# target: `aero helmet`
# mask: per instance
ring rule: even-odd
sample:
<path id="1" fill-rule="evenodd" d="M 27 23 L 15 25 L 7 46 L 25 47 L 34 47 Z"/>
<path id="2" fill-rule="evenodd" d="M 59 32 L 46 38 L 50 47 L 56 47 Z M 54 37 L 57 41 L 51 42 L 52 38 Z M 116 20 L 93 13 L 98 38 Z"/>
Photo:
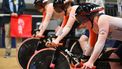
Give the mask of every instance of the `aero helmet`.
<path id="1" fill-rule="evenodd" d="M 48 2 L 48 0 L 35 0 L 34 3 L 34 5 L 35 7 L 40 9 L 45 7 L 45 6 Z"/>
<path id="2" fill-rule="evenodd" d="M 55 11 L 59 13 L 63 11 L 66 12 L 67 8 L 70 6 L 73 1 L 74 0 L 54 0 L 53 4 Z"/>
<path id="3" fill-rule="evenodd" d="M 98 13 L 98 12 L 103 10 L 105 8 L 98 6 L 100 5 L 98 5 L 91 3 L 81 3 L 77 9 L 76 8 L 75 16 L 78 22 L 81 23 L 86 20 L 90 20 L 93 24 L 93 22 L 91 18 L 92 16 Z"/>

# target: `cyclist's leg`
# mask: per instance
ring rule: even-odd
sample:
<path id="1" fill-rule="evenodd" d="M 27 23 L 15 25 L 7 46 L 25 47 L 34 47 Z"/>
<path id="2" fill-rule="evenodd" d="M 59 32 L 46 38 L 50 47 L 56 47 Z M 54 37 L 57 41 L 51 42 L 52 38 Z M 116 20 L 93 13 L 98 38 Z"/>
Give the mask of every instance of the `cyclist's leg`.
<path id="1" fill-rule="evenodd" d="M 122 42 L 119 42 L 118 46 L 119 44 L 119 46 L 116 52 L 112 53 L 110 57 L 110 58 L 114 58 L 121 59 L 121 61 L 119 62 L 109 62 L 111 67 L 111 69 L 122 69 L 122 63 L 121 65 L 122 61 Z"/>
<path id="2" fill-rule="evenodd" d="M 90 47 L 88 44 L 90 43 L 88 43 L 89 37 L 89 30 L 85 30 L 84 34 L 80 37 L 79 42 L 82 49 L 83 50 L 83 54 L 86 56 L 90 56 L 92 52 L 91 52 L 93 48 L 94 47 Z"/>
<path id="3" fill-rule="evenodd" d="M 83 51 L 83 54 L 86 50 L 85 51 L 86 47 L 86 46 L 88 43 L 88 36 L 83 34 L 80 38 L 79 41 L 81 47 Z"/>

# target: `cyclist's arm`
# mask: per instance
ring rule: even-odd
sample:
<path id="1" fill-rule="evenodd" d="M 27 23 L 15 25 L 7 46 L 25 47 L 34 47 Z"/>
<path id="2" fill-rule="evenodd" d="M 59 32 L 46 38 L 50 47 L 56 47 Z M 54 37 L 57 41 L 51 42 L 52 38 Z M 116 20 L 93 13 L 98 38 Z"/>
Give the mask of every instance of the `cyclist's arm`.
<path id="1" fill-rule="evenodd" d="M 62 28 L 65 26 L 68 20 L 69 16 L 64 16 L 63 21 L 61 25 Z"/>
<path id="2" fill-rule="evenodd" d="M 42 22 L 42 23 L 39 28 L 40 30 L 40 36 L 43 35 L 43 34 L 47 27 L 52 16 L 53 12 L 53 10 L 51 6 L 49 7 L 47 7 L 46 12 L 46 14 L 43 21 Z"/>
<path id="3" fill-rule="evenodd" d="M 75 9 L 72 9 L 70 13 L 69 18 L 64 28 L 63 29 L 62 33 L 59 35 L 58 36 L 53 42 L 57 44 L 68 34 L 72 27 L 76 19 L 73 17 L 75 17 L 74 13 L 75 15 Z"/>
<path id="4" fill-rule="evenodd" d="M 98 38 L 94 48 L 94 50 L 88 62 L 93 63 L 94 63 L 99 56 L 101 52 L 102 51 L 105 44 L 105 42 L 107 38 L 109 30 L 109 24 L 107 18 L 105 16 L 101 16 L 98 21 L 98 26 L 99 30 L 98 34 Z"/>
<path id="5" fill-rule="evenodd" d="M 60 35 L 62 31 L 68 20 L 69 16 L 64 16 L 63 21 L 59 29 L 57 30 L 56 35 L 56 36 Z"/>
<path id="6" fill-rule="evenodd" d="M 42 23 L 44 20 L 46 15 L 46 11 L 43 11 L 42 15 L 43 13 Z"/>

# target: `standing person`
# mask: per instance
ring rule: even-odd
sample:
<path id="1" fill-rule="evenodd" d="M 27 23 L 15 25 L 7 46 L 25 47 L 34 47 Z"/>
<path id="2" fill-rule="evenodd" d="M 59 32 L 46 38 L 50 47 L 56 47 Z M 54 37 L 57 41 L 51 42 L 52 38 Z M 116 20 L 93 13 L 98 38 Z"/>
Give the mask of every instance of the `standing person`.
<path id="1" fill-rule="evenodd" d="M 1 21 L 2 21 L 0 16 L 0 48 L 2 45 L 2 25 Z"/>
<path id="2" fill-rule="evenodd" d="M 86 50 L 89 50 L 93 48 L 89 47 L 89 45 L 86 46 L 87 43 L 88 45 L 89 32 L 88 29 L 87 30 L 86 28 L 84 33 L 79 40 L 81 43 L 80 42 L 81 47 L 83 50 L 84 53 Z M 104 4 L 105 4 L 104 0 L 86 0 L 86 3 L 91 3 L 99 5 L 101 7 L 105 8 Z M 105 13 L 105 10 L 103 10 L 98 13 Z M 85 53 L 84 54 L 85 56 Z"/>
<path id="3" fill-rule="evenodd" d="M 2 26 L 0 24 L 0 47 L 2 47 Z"/>
<path id="4" fill-rule="evenodd" d="M 2 5 L 2 13 L 5 14 L 10 14 L 10 16 L 18 17 L 19 15 L 23 14 L 23 12 L 25 8 L 25 4 L 24 0 L 3 0 Z M 11 43 L 10 30 L 10 20 L 7 21 L 9 22 L 3 22 L 5 26 L 5 49 L 6 47 L 5 54 L 5 58 L 8 57 L 10 57 L 11 53 Z M 3 21 L 7 19 L 5 18 L 10 19 L 10 17 L 3 17 L 3 18 L 2 22 Z M 18 39 L 17 40 L 18 42 Z"/>

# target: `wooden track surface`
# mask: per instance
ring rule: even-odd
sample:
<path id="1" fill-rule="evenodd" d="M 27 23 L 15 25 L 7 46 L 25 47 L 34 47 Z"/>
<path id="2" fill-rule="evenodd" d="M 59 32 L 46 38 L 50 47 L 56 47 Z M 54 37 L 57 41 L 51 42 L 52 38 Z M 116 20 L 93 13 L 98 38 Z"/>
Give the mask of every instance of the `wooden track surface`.
<path id="1" fill-rule="evenodd" d="M 20 68 L 17 61 L 16 54 L 16 49 L 14 49 L 16 48 L 12 49 L 11 53 L 11 57 L 7 58 L 4 58 L 5 49 L 4 48 L 0 48 L 0 69 L 20 69 Z"/>

